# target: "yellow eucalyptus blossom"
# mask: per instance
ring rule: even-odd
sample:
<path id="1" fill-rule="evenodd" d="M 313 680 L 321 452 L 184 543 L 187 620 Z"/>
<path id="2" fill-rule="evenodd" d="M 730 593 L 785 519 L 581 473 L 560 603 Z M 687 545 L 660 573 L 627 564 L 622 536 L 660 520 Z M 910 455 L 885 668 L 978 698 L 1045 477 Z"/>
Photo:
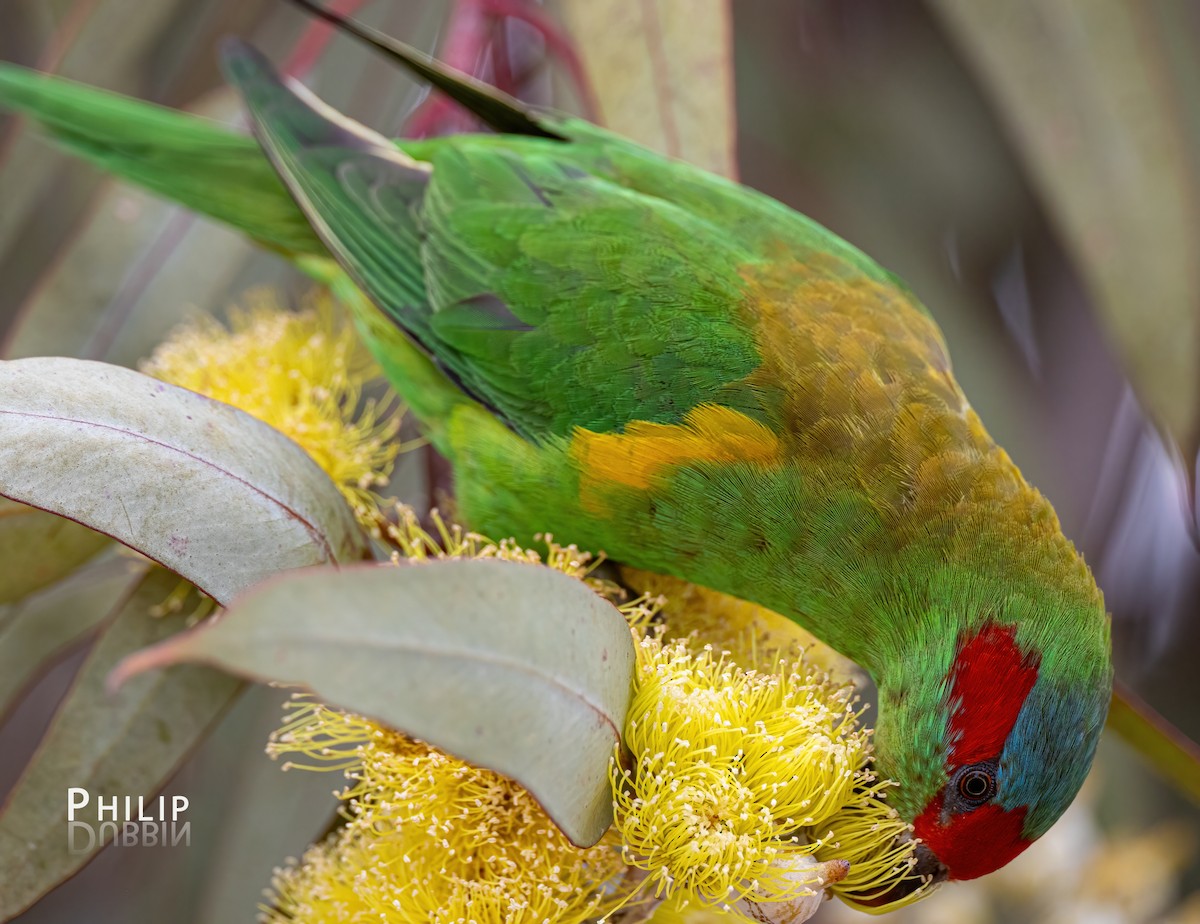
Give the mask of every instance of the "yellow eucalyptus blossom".
<path id="1" fill-rule="evenodd" d="M 619 887 L 626 870 L 618 850 L 608 841 L 586 850 L 573 847 L 524 788 L 501 775 L 475 767 L 364 718 L 301 699 L 293 701 L 291 719 L 275 737 L 269 750 L 309 762 L 292 766 L 342 768 L 351 782 L 340 795 L 349 805 L 347 825 L 324 842 L 310 849 L 296 866 L 277 872 L 273 882 L 274 904 L 265 920 L 314 924 L 370 920 L 396 922 L 504 922 L 536 924 L 549 921 L 573 924 L 603 916 L 626 897 Z"/>
<path id="2" fill-rule="evenodd" d="M 933 886 L 921 887 L 882 907 L 867 907 L 859 903 L 884 896 L 910 875 L 916 859 L 911 848 L 912 829 L 886 801 L 886 792 L 893 784 L 876 781 L 868 775 L 839 811 L 813 832 L 820 838 L 813 853 L 817 859 L 839 859 L 849 862 L 848 875 L 829 887 L 833 893 L 848 903 L 871 913 L 881 913 L 912 904 L 924 898 L 934 890 Z"/>
<path id="3" fill-rule="evenodd" d="M 291 438 L 302 447 L 338 486 L 364 525 L 374 529 L 378 518 L 378 499 L 373 490 L 385 485 L 400 447 L 395 440 L 401 420 L 395 406 L 361 401 L 362 386 L 378 372 L 350 326 L 339 323 L 327 298 L 300 312 L 285 311 L 267 289 L 251 295 L 247 308 L 231 311 L 229 328 L 208 316 L 183 324 L 141 365 L 145 373 L 243 409 Z"/>
<path id="4" fill-rule="evenodd" d="M 627 862 L 646 871 L 657 895 L 724 907 L 746 898 L 764 902 L 787 902 L 814 890 L 792 874 L 799 860 L 815 853 L 807 831 L 831 818 L 861 779 L 870 737 L 857 725 L 851 690 L 807 673 L 801 660 L 773 672 L 746 671 L 708 649 L 695 653 L 682 640 L 668 644 L 649 636 L 640 642 L 633 700 L 626 720 L 624 745 L 633 755 L 633 767 L 613 770 L 617 829 L 625 846 Z"/>
<path id="5" fill-rule="evenodd" d="M 724 660 L 713 661 L 711 650 L 720 650 L 743 671 L 737 676 L 764 678 L 785 670 L 807 690 L 807 698 L 792 716 L 774 715 L 780 744 L 789 740 L 800 748 L 791 752 L 791 760 L 808 761 L 807 778 L 829 778 L 833 785 L 803 811 L 805 818 L 794 836 L 811 843 L 810 853 L 816 861 L 849 863 L 848 872 L 829 879 L 824 887 L 848 903 L 870 913 L 882 913 L 920 901 L 934 889 L 929 886 L 907 891 L 903 898 L 875 907 L 860 904 L 885 895 L 910 875 L 915 862 L 911 828 L 885 800 L 890 782 L 877 780 L 869 769 L 870 743 L 865 732 L 854 726 L 854 742 L 838 742 L 838 731 L 851 728 L 844 723 L 823 729 L 821 717 L 851 705 L 849 685 L 863 681 L 859 668 L 784 617 L 762 607 L 671 577 L 622 567 L 622 579 L 636 590 L 661 596 L 662 638 L 678 640 L 674 646 L 659 645 L 659 658 L 674 658 L 677 665 L 689 663 L 681 647 L 707 643 L 708 650 L 692 656 L 708 666 L 724 665 L 723 683 L 735 668 Z M 725 913 L 690 903 L 678 893 L 654 917 L 667 923 L 682 914 L 691 921 Z M 773 765 L 759 750 L 767 739 L 747 736 L 744 746 L 756 767 Z M 691 677 L 703 702 L 718 685 L 709 677 Z M 783 876 L 788 862 L 780 859 L 772 875 Z M 767 853 L 778 848 L 769 838 L 763 842 Z M 646 682 L 641 671 L 636 684 Z"/>

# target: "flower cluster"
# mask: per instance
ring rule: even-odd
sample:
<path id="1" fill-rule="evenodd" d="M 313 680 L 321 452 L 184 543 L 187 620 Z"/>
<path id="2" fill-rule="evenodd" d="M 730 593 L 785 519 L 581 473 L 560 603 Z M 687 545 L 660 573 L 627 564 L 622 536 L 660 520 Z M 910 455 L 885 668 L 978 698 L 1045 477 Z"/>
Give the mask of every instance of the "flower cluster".
<path id="1" fill-rule="evenodd" d="M 559 922 L 573 924 L 603 916 L 621 902 L 620 882 L 625 870 L 618 851 L 608 841 L 587 850 L 573 847 L 524 788 L 498 774 L 470 766 L 427 745 L 381 727 L 367 719 L 302 699 L 293 700 L 291 718 L 272 743 L 271 752 L 297 755 L 319 765 L 348 768 L 351 783 L 341 795 L 350 808 L 343 828 L 308 851 L 299 864 L 275 874 L 275 904 L 265 920 L 276 922 L 344 922 L 372 920 L 403 922 Z"/>
<path id="2" fill-rule="evenodd" d="M 790 670 L 786 674 L 746 671 L 706 650 L 696 654 L 682 641 L 667 645 L 650 636 L 641 640 L 635 694 L 626 722 L 624 743 L 637 759 L 632 768 L 615 771 L 616 823 L 630 862 L 648 872 L 659 893 L 688 895 L 701 903 L 727 905 L 745 897 L 771 902 L 792 900 L 804 886 L 786 875 L 798 855 L 811 855 L 814 847 L 801 832 L 827 821 L 847 800 L 867 745 L 867 735 L 858 727 L 845 690 Z"/>
<path id="3" fill-rule="evenodd" d="M 635 759 L 632 766 L 613 769 L 617 827 L 628 863 L 645 871 L 657 894 L 676 902 L 736 911 L 748 901 L 758 904 L 757 916 L 777 917 L 760 906 L 778 903 L 788 905 L 825 887 L 851 898 L 867 899 L 890 890 L 911 868 L 911 847 L 902 835 L 910 829 L 886 803 L 886 786 L 878 784 L 869 770 L 870 734 L 859 725 L 852 688 L 831 681 L 800 658 L 765 671 L 743 669 L 706 646 L 697 652 L 683 639 L 667 644 L 652 636 L 640 640 L 635 693 L 626 722 L 624 743 Z M 920 889 L 908 901 L 923 897 Z"/>
<path id="4" fill-rule="evenodd" d="M 363 385 L 377 374 L 373 363 L 350 326 L 339 322 L 328 299 L 316 299 L 305 311 L 284 311 L 268 290 L 252 295 L 246 309 L 231 311 L 229 329 L 207 315 L 179 327 L 141 367 L 148 374 L 242 409 L 285 434 L 305 450 L 341 490 L 363 524 L 374 530 L 378 515 L 376 489 L 385 485 L 400 447 L 396 441 L 401 419 L 394 402 L 383 405 L 362 399 Z"/>
<path id="5" fill-rule="evenodd" d="M 289 765 L 344 770 L 350 782 L 344 790 L 347 824 L 275 877 L 271 922 L 440 921 L 574 922 L 623 915 L 665 921 L 689 907 L 745 919 L 802 921 L 813 913 L 827 889 L 859 898 L 884 893 L 910 871 L 907 827 L 886 804 L 885 789 L 869 773 L 870 734 L 859 725 L 852 687 L 833 680 L 796 655 L 759 669 L 746 669 L 690 636 L 667 641 L 663 613 L 675 611 L 667 601 L 644 594 L 620 605 L 638 643 L 637 668 L 621 753 L 612 764 L 615 824 L 603 842 L 589 849 L 573 848 L 524 789 L 494 772 L 479 769 L 366 719 L 301 698 L 293 702 L 291 718 L 271 742 L 271 754 L 289 756 Z M 547 541 L 548 555 L 449 526 L 434 512 L 430 532 L 404 507 L 386 536 L 409 564 L 444 558 L 496 558 L 557 569 L 614 598 L 623 591 L 595 577 L 596 562 L 576 548 Z"/>

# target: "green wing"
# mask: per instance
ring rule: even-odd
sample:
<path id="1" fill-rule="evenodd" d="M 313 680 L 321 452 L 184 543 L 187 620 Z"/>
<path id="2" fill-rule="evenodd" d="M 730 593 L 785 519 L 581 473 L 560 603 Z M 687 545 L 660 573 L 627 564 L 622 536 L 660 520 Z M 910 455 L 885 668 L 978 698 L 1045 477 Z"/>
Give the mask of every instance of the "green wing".
<path id="1" fill-rule="evenodd" d="M 327 246 L 385 312 L 420 341 L 461 384 L 523 434 L 533 438 L 569 433 L 574 426 L 613 431 L 632 419 L 674 421 L 699 403 L 716 401 L 756 411 L 757 399 L 748 387 L 738 385 L 760 362 L 750 331 L 737 316 L 743 288 L 736 268 L 753 257 L 717 225 L 665 200 L 631 190 L 579 167 L 572 143 L 511 136 L 464 136 L 411 147 L 428 161 L 414 161 L 378 135 L 340 116 L 301 89 L 285 86 L 260 54 L 240 43 L 225 54 L 228 76 L 243 92 L 263 146 Z"/>

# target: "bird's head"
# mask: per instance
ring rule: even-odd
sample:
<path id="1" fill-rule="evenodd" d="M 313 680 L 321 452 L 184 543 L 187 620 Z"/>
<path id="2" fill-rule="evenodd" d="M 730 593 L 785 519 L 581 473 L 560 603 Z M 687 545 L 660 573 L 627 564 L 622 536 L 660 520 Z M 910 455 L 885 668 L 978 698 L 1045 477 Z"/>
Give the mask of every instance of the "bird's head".
<path id="1" fill-rule="evenodd" d="M 1002 617 L 984 618 L 951 635 L 950 641 L 915 638 L 905 670 L 880 679 L 880 722 L 876 737 L 877 767 L 882 774 L 900 782 L 893 802 L 920 842 L 913 877 L 900 890 L 915 888 L 921 877 L 964 880 L 982 876 L 1005 865 L 1047 831 L 1073 800 L 1089 770 L 1111 697 L 1111 674 L 1107 620 L 1097 592 L 1077 618 L 1004 621 Z"/>

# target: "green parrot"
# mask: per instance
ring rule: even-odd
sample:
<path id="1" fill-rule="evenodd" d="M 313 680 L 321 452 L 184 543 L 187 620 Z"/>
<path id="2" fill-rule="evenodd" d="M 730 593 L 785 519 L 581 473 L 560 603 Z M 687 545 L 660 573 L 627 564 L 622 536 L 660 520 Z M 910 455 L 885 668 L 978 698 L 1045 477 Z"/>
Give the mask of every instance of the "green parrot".
<path id="1" fill-rule="evenodd" d="M 763 194 L 655 153 L 581 119 L 534 111 L 395 42 L 389 51 L 488 121 L 499 133 L 394 142 L 348 119 L 272 69 L 250 46 L 232 41 L 222 51 L 226 75 L 245 97 L 258 142 L 208 121 L 9 66 L 0 70 L 0 105 L 34 117 L 60 144 L 111 172 L 230 224 L 329 283 L 351 303 L 364 338 L 436 447 L 452 464 L 460 513 L 481 532 L 527 540 L 543 531 L 645 570 L 665 573 L 755 602 L 786 615 L 868 670 L 878 686 L 877 771 L 900 784 L 890 799 L 920 840 L 911 888 L 925 878 L 973 879 L 1001 867 L 1049 829 L 1077 793 L 1093 759 L 1112 687 L 1109 623 L 1100 591 L 1048 504 L 989 436 L 954 380 L 944 339 L 926 310 L 899 280 L 836 235 Z"/>

